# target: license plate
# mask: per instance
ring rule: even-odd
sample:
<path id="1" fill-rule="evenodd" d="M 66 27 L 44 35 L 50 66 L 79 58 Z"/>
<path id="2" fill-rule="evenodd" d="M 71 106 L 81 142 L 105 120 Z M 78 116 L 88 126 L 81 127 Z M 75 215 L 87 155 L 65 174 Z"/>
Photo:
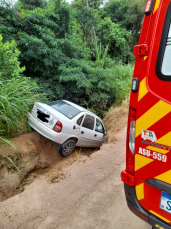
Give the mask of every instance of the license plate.
<path id="1" fill-rule="evenodd" d="M 161 196 L 160 207 L 161 209 L 171 214 L 171 195 L 167 194 L 163 192 L 162 192 Z"/>

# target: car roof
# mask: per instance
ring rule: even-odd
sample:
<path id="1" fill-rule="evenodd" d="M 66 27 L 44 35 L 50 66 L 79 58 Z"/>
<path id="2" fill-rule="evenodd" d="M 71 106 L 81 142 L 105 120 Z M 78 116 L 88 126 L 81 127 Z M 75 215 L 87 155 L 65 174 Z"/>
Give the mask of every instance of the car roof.
<path id="1" fill-rule="evenodd" d="M 66 100 L 62 100 L 65 102 L 73 106 L 82 112 L 88 112 L 88 114 L 92 114 L 92 115 L 97 117 L 97 118 L 101 120 L 100 117 L 99 117 L 95 114 L 84 108 L 76 104 Z"/>

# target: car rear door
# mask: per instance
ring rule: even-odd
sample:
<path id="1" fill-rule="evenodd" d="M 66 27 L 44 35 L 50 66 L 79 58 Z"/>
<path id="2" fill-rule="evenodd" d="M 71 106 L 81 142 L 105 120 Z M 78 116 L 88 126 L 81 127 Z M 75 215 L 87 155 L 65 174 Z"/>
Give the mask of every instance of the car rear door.
<path id="1" fill-rule="evenodd" d="M 171 225 L 171 0 L 156 0 L 153 11 L 153 15 L 151 21 L 150 28 L 147 40 L 148 54 L 144 57 L 138 99 L 136 118 L 135 147 L 135 176 L 136 192 L 137 198 L 142 207 L 151 213 Z"/>

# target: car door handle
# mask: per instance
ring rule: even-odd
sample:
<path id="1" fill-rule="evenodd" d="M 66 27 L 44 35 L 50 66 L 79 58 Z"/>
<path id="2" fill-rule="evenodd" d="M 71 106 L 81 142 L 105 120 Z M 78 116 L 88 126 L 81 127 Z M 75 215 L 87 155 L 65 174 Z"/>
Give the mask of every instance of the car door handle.
<path id="1" fill-rule="evenodd" d="M 97 134 L 95 134 L 94 137 L 97 137 Z"/>
<path id="2" fill-rule="evenodd" d="M 84 134 L 84 131 L 81 131 L 81 134 Z"/>

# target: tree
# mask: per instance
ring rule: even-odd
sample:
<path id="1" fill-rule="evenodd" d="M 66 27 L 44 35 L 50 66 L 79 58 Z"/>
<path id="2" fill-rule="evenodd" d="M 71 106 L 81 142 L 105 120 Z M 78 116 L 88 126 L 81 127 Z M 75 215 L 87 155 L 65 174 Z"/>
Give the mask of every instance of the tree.
<path id="1" fill-rule="evenodd" d="M 72 7 L 80 9 L 84 7 L 90 8 L 88 7 L 95 9 L 99 9 L 100 5 L 103 4 L 103 0 L 74 0 L 73 4 L 72 2 Z"/>
<path id="2" fill-rule="evenodd" d="M 92 9 L 89 9 L 85 7 L 83 8 L 79 10 L 78 10 L 76 15 L 77 21 L 80 24 L 81 28 L 82 32 L 83 30 L 83 36 L 82 38 L 83 42 L 88 42 L 92 40 L 94 41 L 95 37 L 94 36 L 94 29 L 96 22 L 96 21 L 94 13 Z"/>
<path id="3" fill-rule="evenodd" d="M 90 0 L 89 3 L 89 7 L 90 7 L 94 9 L 99 9 L 101 4 L 103 4 L 103 0 Z"/>
<path id="4" fill-rule="evenodd" d="M 2 36 L 0 33 L 0 78 L 7 79 L 9 79 L 16 76 L 20 75 L 25 69 L 25 67 L 20 68 L 20 64 L 18 60 L 19 55 L 20 53 L 18 49 L 16 48 L 17 46 L 14 40 L 10 42 L 8 41 L 3 44 L 2 41 Z"/>
<path id="5" fill-rule="evenodd" d="M 101 22 L 99 25 L 99 38 L 103 45 L 104 46 L 105 46 L 109 45 L 108 49 L 108 54 L 113 58 L 117 60 L 121 59 L 122 61 L 127 63 L 129 59 L 130 55 L 130 49 L 129 44 L 130 36 L 131 34 L 124 28 L 123 28 L 118 24 L 112 22 L 110 18 L 105 17 Z"/>
<path id="6" fill-rule="evenodd" d="M 19 4 L 21 9 L 32 10 L 38 7 L 40 8 L 44 8 L 46 4 L 46 1 L 44 0 L 19 0 Z"/>
<path id="7" fill-rule="evenodd" d="M 144 11 L 146 2 L 146 0 L 136 0 L 132 1 L 124 0 L 111 0 L 110 2 L 105 5 L 101 10 L 100 8 L 99 14 L 103 20 L 106 17 L 110 17 L 112 21 L 113 22 L 118 24 L 123 28 L 125 28 L 133 34 L 132 39 L 130 44 L 132 49 L 134 45 L 138 43 L 144 15 Z"/>

